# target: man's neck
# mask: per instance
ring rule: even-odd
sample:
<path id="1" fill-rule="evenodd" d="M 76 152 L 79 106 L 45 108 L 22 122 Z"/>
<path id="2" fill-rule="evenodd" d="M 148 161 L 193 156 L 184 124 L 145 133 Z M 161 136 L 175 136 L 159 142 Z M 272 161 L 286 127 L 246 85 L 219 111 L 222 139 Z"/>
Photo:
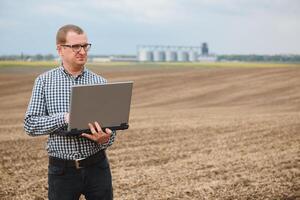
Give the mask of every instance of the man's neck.
<path id="1" fill-rule="evenodd" d="M 71 66 L 73 67 L 67 66 L 63 64 L 64 69 L 71 75 L 75 77 L 76 77 L 81 74 L 84 68 L 84 66 L 76 66 L 78 67 Z"/>

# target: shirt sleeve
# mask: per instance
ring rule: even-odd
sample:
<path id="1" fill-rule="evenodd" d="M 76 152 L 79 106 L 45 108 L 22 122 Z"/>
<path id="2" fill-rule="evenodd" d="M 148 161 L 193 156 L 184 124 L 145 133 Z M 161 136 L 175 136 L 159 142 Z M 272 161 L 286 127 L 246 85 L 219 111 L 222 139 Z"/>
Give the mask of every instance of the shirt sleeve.
<path id="1" fill-rule="evenodd" d="M 35 81 L 35 83 L 33 89 L 31 98 L 25 115 L 24 124 L 24 128 L 27 134 L 33 136 L 46 135 L 54 132 L 66 126 L 67 125 L 65 121 L 65 113 L 57 113 L 53 115 L 48 115 L 48 113 L 46 107 L 44 91 L 44 86 L 43 81 L 41 77 L 38 77 Z"/>

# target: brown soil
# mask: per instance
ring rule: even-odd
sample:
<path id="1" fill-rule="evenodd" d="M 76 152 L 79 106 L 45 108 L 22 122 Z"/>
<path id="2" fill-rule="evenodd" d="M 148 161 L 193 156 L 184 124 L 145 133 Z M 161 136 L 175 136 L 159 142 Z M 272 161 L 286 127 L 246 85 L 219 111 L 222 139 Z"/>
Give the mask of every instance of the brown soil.
<path id="1" fill-rule="evenodd" d="M 120 131 L 113 146 L 107 151 L 111 165 L 115 199 L 150 199 L 284 199 L 300 199 L 300 68 L 294 68 L 187 68 L 165 69 L 155 68 L 147 69 L 114 67 L 110 68 L 91 68 L 111 81 L 124 80 L 135 80 L 129 131 Z M 44 147 L 47 137 L 28 137 L 23 130 L 23 119 L 31 93 L 34 79 L 41 70 L 28 69 L 7 69 L 0 71 L 0 185 L 0 199 L 47 199 L 47 155 Z"/>

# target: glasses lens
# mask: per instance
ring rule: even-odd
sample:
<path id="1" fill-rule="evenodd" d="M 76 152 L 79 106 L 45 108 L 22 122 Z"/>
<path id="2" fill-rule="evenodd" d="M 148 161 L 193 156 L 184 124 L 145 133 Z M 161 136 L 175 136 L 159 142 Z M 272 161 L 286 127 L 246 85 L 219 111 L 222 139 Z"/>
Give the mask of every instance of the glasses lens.
<path id="1" fill-rule="evenodd" d="M 75 52 L 79 52 L 81 49 L 81 45 L 79 44 L 74 44 L 76 45 L 72 45 L 72 50 Z"/>
<path id="2" fill-rule="evenodd" d="M 83 47 L 85 51 L 89 51 L 91 47 L 91 44 L 86 44 L 81 47 Z"/>

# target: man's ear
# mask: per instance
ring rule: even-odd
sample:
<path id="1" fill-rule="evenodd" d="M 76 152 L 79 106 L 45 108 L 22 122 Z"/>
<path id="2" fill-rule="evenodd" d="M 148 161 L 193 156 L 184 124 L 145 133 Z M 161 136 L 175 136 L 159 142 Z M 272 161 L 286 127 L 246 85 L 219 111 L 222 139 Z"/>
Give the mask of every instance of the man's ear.
<path id="1" fill-rule="evenodd" d="M 62 47 L 60 45 L 56 45 L 56 48 L 59 56 L 63 56 Z"/>

